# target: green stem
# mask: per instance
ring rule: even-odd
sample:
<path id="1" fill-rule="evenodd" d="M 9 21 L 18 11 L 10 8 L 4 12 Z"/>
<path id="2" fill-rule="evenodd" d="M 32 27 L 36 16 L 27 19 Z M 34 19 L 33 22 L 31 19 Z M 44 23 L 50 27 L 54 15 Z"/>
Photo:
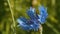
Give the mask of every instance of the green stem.
<path id="1" fill-rule="evenodd" d="M 7 0 L 7 2 L 8 2 L 11 13 L 13 22 L 13 26 L 12 24 L 13 28 L 12 26 L 13 31 L 14 31 L 16 24 L 15 25 L 14 13 L 12 8 L 14 7 L 12 6 L 11 5 L 10 0 Z M 16 33 L 15 32 L 15 34 L 16 34 Z"/>

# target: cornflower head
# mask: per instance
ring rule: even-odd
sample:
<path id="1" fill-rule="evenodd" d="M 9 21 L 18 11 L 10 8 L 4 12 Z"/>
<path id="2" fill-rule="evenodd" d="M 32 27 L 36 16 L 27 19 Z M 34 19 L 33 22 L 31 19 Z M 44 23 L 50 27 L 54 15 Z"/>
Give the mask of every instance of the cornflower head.
<path id="1" fill-rule="evenodd" d="M 17 19 L 17 23 L 18 22 L 20 27 L 22 28 L 20 29 L 27 30 L 31 30 L 38 31 L 38 29 L 39 29 L 41 24 L 45 23 L 48 13 L 47 15 L 47 9 L 43 6 L 39 6 L 38 9 L 40 13 L 41 14 L 36 14 L 35 12 L 35 8 L 30 7 L 30 9 L 26 12 L 27 14 L 30 18 L 31 19 L 26 19 L 25 17 L 21 17 Z"/>

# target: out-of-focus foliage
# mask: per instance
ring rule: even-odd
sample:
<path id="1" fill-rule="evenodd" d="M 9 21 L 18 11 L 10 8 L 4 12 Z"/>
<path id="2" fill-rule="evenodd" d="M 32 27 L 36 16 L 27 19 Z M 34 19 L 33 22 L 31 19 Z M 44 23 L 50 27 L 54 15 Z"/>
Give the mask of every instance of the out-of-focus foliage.
<path id="1" fill-rule="evenodd" d="M 35 34 L 40 34 L 37 32 L 32 32 L 34 31 L 30 32 L 24 31 L 19 28 L 21 27 L 17 27 L 18 22 L 17 24 L 16 19 L 20 17 L 21 16 L 25 16 L 23 17 L 29 18 L 26 13 L 26 11 L 31 5 L 31 0 L 9 0 L 9 4 L 7 0 L 0 0 L 0 34 L 13 34 L 13 32 L 11 26 L 13 23 L 12 19 L 11 10 L 14 11 L 13 12 L 16 25 L 16 28 L 15 26 L 16 29 L 15 28 L 16 33 L 17 34 L 32 34 L 30 33 Z M 43 34 L 60 34 L 60 1 L 59 3 L 60 0 L 41 0 L 41 2 L 40 0 L 41 4 L 47 7 L 48 7 L 48 17 L 46 23 L 42 25 L 43 27 Z M 10 11 L 10 7 L 11 5 L 12 7 Z M 9 5 L 10 2 L 10 6 Z"/>

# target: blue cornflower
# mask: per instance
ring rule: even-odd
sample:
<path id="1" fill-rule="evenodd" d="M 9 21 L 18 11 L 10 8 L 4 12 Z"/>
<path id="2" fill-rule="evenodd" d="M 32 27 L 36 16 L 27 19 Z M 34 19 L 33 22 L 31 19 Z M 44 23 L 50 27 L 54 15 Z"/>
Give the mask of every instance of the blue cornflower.
<path id="1" fill-rule="evenodd" d="M 40 25 L 44 23 L 48 14 L 47 13 L 46 7 L 45 9 L 44 6 L 39 6 L 39 10 L 40 14 L 35 14 L 35 8 L 29 7 L 31 8 L 27 11 L 27 15 L 31 18 L 29 19 L 24 18 L 26 17 L 21 17 L 17 19 L 17 23 L 18 22 L 20 27 L 25 30 L 31 30 L 38 31 L 38 28 L 40 28 Z"/>

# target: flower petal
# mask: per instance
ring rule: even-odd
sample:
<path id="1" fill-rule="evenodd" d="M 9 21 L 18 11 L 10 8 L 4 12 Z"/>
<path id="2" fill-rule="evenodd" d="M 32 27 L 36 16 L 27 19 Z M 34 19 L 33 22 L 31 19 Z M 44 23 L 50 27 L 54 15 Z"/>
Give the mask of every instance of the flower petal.
<path id="1" fill-rule="evenodd" d="M 40 15 L 38 15 L 39 17 L 39 19 L 38 19 L 42 25 L 44 22 L 45 22 L 48 14 L 47 15 L 47 10 L 48 9 L 44 8 L 44 6 L 41 6 L 39 7 Z"/>

